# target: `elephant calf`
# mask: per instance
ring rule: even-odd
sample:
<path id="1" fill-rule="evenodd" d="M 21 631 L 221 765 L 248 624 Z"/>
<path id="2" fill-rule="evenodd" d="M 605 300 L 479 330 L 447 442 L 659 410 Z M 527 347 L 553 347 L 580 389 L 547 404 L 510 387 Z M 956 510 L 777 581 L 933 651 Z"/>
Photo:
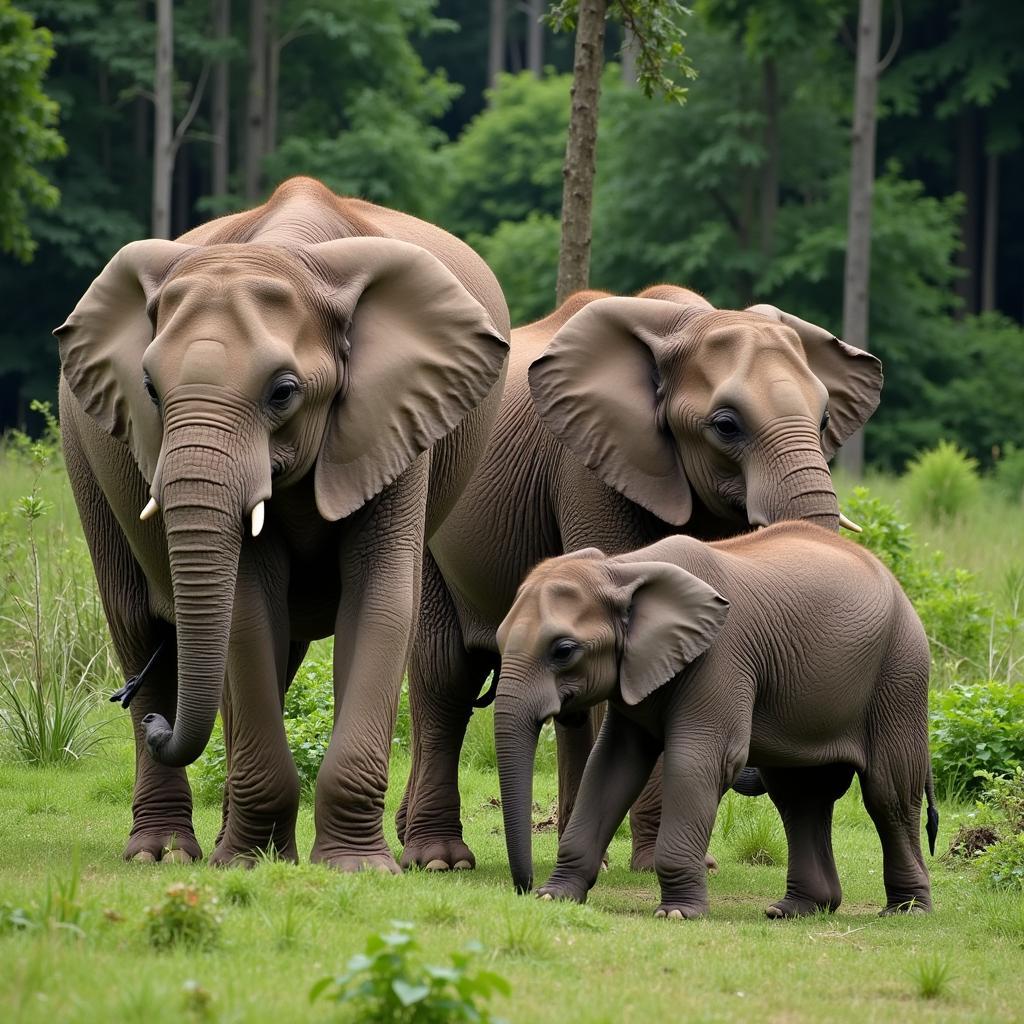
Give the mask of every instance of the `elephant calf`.
<path id="1" fill-rule="evenodd" d="M 928 644 L 920 621 L 892 575 L 866 550 L 808 523 L 785 523 L 736 539 L 710 544 L 678 535 L 613 559 L 592 548 L 544 562 L 528 576 L 498 634 L 503 666 L 496 697 L 495 725 L 507 846 L 514 882 L 521 892 L 531 888 L 530 817 L 532 764 L 540 725 L 545 719 L 608 700 L 608 713 L 585 771 L 576 806 L 560 841 L 556 869 L 538 895 L 583 902 L 599 874 L 602 853 L 663 753 L 663 804 L 654 860 L 663 896 L 656 917 L 689 918 L 705 913 L 708 906 L 704 860 L 720 798 L 747 763 L 758 768 L 784 823 L 789 851 L 786 894 L 766 909 L 769 917 L 795 917 L 838 906 L 842 897 L 830 840 L 833 803 L 847 791 L 855 771 L 882 844 L 887 913 L 931 909 L 930 888 L 919 839 L 922 791 L 928 796 L 927 832 L 933 853 L 937 825 L 927 739 Z"/>

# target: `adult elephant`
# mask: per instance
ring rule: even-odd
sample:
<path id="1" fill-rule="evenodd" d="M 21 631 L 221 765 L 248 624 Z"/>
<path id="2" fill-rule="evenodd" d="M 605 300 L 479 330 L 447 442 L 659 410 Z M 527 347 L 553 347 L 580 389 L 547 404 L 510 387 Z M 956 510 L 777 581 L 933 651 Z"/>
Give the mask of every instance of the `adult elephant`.
<path id="1" fill-rule="evenodd" d="M 414 748 L 412 772 L 398 820 L 404 862 L 440 869 L 473 867 L 474 857 L 462 837 L 457 771 L 465 728 L 486 676 L 500 665 L 495 634 L 528 570 L 545 558 L 595 545 L 610 554 L 629 551 L 681 530 L 706 540 L 789 519 L 805 519 L 835 531 L 842 521 L 826 460 L 876 409 L 883 380 L 879 360 L 836 339 L 827 331 L 767 305 L 734 312 L 716 309 L 693 291 L 663 284 L 633 297 L 612 297 L 593 291 L 576 294 L 549 317 L 513 332 L 508 381 L 487 454 L 452 513 L 432 540 L 424 566 L 424 594 L 410 672 Z M 557 721 L 560 827 L 566 824 L 594 736 L 588 715 Z M 652 795 L 634 826 L 633 867 L 652 867 L 658 800 Z"/>
<path id="2" fill-rule="evenodd" d="M 294 829 L 300 792 L 281 717 L 284 693 L 311 640 L 334 635 L 335 725 L 316 788 L 314 859 L 348 870 L 366 866 L 398 871 L 380 826 L 393 724 L 417 611 L 423 545 L 450 509 L 481 457 L 498 407 L 508 348 L 508 312 L 494 276 L 471 249 L 431 224 L 360 201 L 336 196 L 315 180 L 293 178 L 259 208 L 211 222 L 173 241 L 147 240 L 129 244 L 112 258 L 59 330 L 61 418 L 67 464 L 119 660 L 130 682 L 120 694 L 131 707 L 137 754 L 132 828 L 124 857 L 147 860 L 200 858 L 184 767 L 203 752 L 222 704 L 228 759 L 224 822 L 210 861 L 224 864 L 265 849 L 296 860 Z"/>

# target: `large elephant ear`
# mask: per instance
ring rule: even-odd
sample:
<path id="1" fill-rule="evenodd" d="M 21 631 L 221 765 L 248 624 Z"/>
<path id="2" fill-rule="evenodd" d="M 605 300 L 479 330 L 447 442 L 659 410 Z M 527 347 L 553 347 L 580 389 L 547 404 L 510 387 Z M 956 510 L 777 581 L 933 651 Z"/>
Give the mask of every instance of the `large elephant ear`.
<path id="1" fill-rule="evenodd" d="M 486 397 L 500 377 L 509 347 L 482 306 L 438 259 L 419 246 L 386 238 L 351 238 L 314 245 L 307 249 L 328 284 L 341 347 L 347 358 L 345 381 L 333 405 L 315 470 L 315 494 L 320 515 L 332 522 L 351 515 L 393 482 L 418 456 L 451 431 Z"/>
<path id="2" fill-rule="evenodd" d="M 83 409 L 107 432 L 130 447 L 144 476 L 151 481 L 159 451 L 162 433 L 159 416 L 143 386 L 142 356 L 153 338 L 152 305 L 169 269 L 192 247 L 161 239 L 148 239 L 130 243 L 118 251 L 86 291 L 64 324 L 53 332 L 58 339 L 62 373 Z"/>
<path id="3" fill-rule="evenodd" d="M 654 299 L 613 297 L 595 300 L 576 313 L 557 332 L 546 349 L 529 367 L 529 382 L 535 406 L 548 429 L 580 458 L 602 481 L 668 523 L 683 526 L 692 512 L 692 494 L 671 434 L 658 413 L 661 366 L 673 348 L 670 340 L 679 330 L 689 310 L 677 303 Z"/>
<path id="4" fill-rule="evenodd" d="M 863 426 L 878 406 L 883 382 L 882 364 L 875 356 L 845 343 L 822 328 L 783 311 L 772 305 L 763 304 L 750 307 L 747 311 L 764 315 L 795 330 L 801 340 L 811 370 L 828 390 L 830 419 L 823 438 L 823 449 L 826 459 L 831 458 L 846 439 Z"/>
<path id="5" fill-rule="evenodd" d="M 673 564 L 661 562 L 613 563 L 611 568 L 613 578 L 624 590 L 623 598 L 627 612 L 627 623 L 619 679 L 622 697 L 626 704 L 635 705 L 676 676 L 680 671 L 708 649 L 725 623 L 730 604 L 707 583 Z"/>

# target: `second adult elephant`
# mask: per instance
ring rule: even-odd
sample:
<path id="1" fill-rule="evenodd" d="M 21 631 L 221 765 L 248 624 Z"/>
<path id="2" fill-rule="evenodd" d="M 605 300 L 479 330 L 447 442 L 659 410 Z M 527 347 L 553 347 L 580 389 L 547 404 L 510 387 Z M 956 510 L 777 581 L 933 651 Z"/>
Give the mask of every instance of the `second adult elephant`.
<path id="1" fill-rule="evenodd" d="M 708 540 L 788 519 L 805 519 L 836 531 L 841 517 L 826 461 L 844 440 L 865 422 L 878 403 L 882 380 L 879 360 L 770 305 L 739 311 L 717 310 L 697 294 L 675 286 L 658 286 L 632 298 L 580 292 L 546 319 L 513 331 L 507 384 L 487 452 L 471 482 L 428 547 L 419 627 L 410 669 L 414 748 L 412 773 L 397 824 L 405 845 L 402 862 L 440 868 L 473 866 L 474 856 L 462 838 L 457 765 L 466 725 L 488 673 L 499 667 L 496 632 L 529 568 L 546 558 L 590 546 L 620 554 L 681 530 Z M 559 721 L 560 826 L 566 823 L 593 738 L 588 717 L 577 716 L 575 722 Z M 634 867 L 651 867 L 656 821 L 634 832 Z"/>

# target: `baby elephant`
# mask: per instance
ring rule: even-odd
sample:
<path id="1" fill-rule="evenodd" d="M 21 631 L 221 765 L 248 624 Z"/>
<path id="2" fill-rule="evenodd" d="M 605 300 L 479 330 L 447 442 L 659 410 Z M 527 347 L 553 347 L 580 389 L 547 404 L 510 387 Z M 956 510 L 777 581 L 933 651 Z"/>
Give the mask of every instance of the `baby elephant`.
<path id="1" fill-rule="evenodd" d="M 578 799 L 560 842 L 556 868 L 539 896 L 583 902 L 598 876 L 604 850 L 663 752 L 663 804 L 654 860 L 662 897 L 655 916 L 682 919 L 704 914 L 708 906 L 704 860 L 720 798 L 746 764 L 757 767 L 785 825 L 789 854 L 786 895 L 766 909 L 770 918 L 792 917 L 837 908 L 842 896 L 831 844 L 832 807 L 858 773 L 865 803 L 882 841 L 887 913 L 931 909 L 930 887 L 919 838 L 922 792 L 928 796 L 927 833 L 933 854 L 937 825 L 927 737 L 928 644 L 920 621 L 892 575 L 866 550 L 810 523 L 785 523 L 713 545 L 678 535 L 614 559 L 593 548 L 545 561 L 527 577 L 497 635 L 503 663 L 495 703 L 495 726 L 508 854 L 514 882 L 521 892 L 532 887 L 530 820 L 533 759 L 540 725 L 550 716 L 569 716 L 605 699 L 609 710 L 587 765 Z"/>

